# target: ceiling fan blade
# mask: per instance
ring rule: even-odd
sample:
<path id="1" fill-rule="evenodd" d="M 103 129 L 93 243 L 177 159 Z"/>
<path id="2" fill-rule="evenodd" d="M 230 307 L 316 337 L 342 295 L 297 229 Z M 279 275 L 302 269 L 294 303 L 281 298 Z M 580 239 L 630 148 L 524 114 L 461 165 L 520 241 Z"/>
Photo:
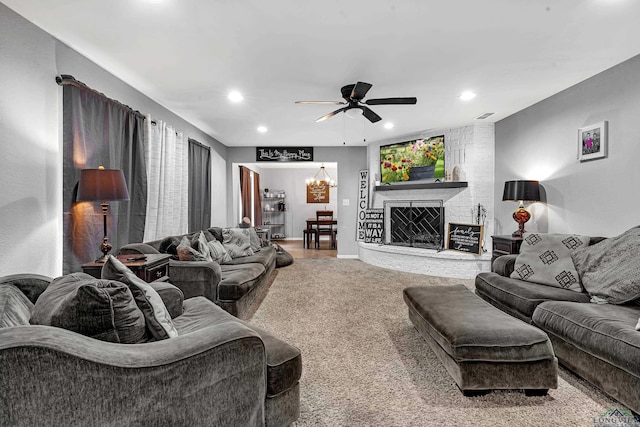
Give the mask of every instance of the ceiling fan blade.
<path id="1" fill-rule="evenodd" d="M 296 104 L 320 104 L 339 105 L 346 105 L 346 102 L 340 101 L 295 101 Z"/>
<path id="2" fill-rule="evenodd" d="M 363 114 L 372 124 L 381 120 L 381 117 L 367 107 L 363 106 L 361 106 L 362 112 L 363 110 Z"/>
<path id="3" fill-rule="evenodd" d="M 382 105 L 405 104 L 417 104 L 417 98 L 413 97 L 401 97 L 399 98 L 386 98 L 370 99 L 364 102 L 365 104 L 370 105 Z"/>
<path id="4" fill-rule="evenodd" d="M 343 107 L 328 114 L 319 118 L 314 122 L 320 122 L 330 118 L 339 113 L 345 111 L 351 107 Z"/>
<path id="5" fill-rule="evenodd" d="M 350 98 L 354 100 L 362 100 L 365 96 L 367 92 L 371 89 L 372 85 L 368 83 L 362 82 L 357 82 L 354 87 L 351 94 Z"/>

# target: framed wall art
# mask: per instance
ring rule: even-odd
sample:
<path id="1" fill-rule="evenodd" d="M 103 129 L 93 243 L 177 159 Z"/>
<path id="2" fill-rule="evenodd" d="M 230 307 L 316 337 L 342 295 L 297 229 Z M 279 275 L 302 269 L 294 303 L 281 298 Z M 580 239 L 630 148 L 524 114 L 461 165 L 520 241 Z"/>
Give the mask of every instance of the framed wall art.
<path id="1" fill-rule="evenodd" d="M 580 128 L 578 131 L 578 158 L 580 162 L 603 158 L 607 157 L 608 133 L 608 121 L 603 121 L 598 123 Z"/>

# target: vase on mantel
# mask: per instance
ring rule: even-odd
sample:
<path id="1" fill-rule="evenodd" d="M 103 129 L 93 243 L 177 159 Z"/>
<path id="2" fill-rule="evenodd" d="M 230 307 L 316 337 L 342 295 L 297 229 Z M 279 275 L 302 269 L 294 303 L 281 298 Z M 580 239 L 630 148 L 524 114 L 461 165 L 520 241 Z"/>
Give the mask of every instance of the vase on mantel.
<path id="1" fill-rule="evenodd" d="M 435 165 L 431 165 L 429 166 L 415 166 L 411 168 L 409 175 L 409 180 L 412 181 L 430 179 L 434 178 Z"/>

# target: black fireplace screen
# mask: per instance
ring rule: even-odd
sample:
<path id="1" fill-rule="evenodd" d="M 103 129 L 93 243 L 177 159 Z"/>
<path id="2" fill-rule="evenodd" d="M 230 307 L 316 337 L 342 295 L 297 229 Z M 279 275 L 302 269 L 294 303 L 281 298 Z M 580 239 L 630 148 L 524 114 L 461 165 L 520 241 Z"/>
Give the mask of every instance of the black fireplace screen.
<path id="1" fill-rule="evenodd" d="M 400 246 L 405 246 L 440 250 L 444 248 L 444 233 L 445 225 L 444 208 L 441 200 L 434 201 L 385 201 L 385 244 Z"/>

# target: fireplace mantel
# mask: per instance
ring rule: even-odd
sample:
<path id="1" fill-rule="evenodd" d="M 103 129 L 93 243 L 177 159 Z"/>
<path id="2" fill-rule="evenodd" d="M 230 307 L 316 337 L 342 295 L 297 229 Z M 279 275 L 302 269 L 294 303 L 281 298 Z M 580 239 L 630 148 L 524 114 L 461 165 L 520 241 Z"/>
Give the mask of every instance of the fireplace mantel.
<path id="1" fill-rule="evenodd" d="M 456 181 L 452 182 L 451 181 L 447 182 L 429 182 L 421 183 L 417 182 L 411 183 L 412 182 L 381 185 L 375 185 L 375 191 L 386 191 L 401 190 L 424 189 L 441 189 L 460 188 L 464 188 L 468 186 L 468 182 L 464 181 Z"/>

